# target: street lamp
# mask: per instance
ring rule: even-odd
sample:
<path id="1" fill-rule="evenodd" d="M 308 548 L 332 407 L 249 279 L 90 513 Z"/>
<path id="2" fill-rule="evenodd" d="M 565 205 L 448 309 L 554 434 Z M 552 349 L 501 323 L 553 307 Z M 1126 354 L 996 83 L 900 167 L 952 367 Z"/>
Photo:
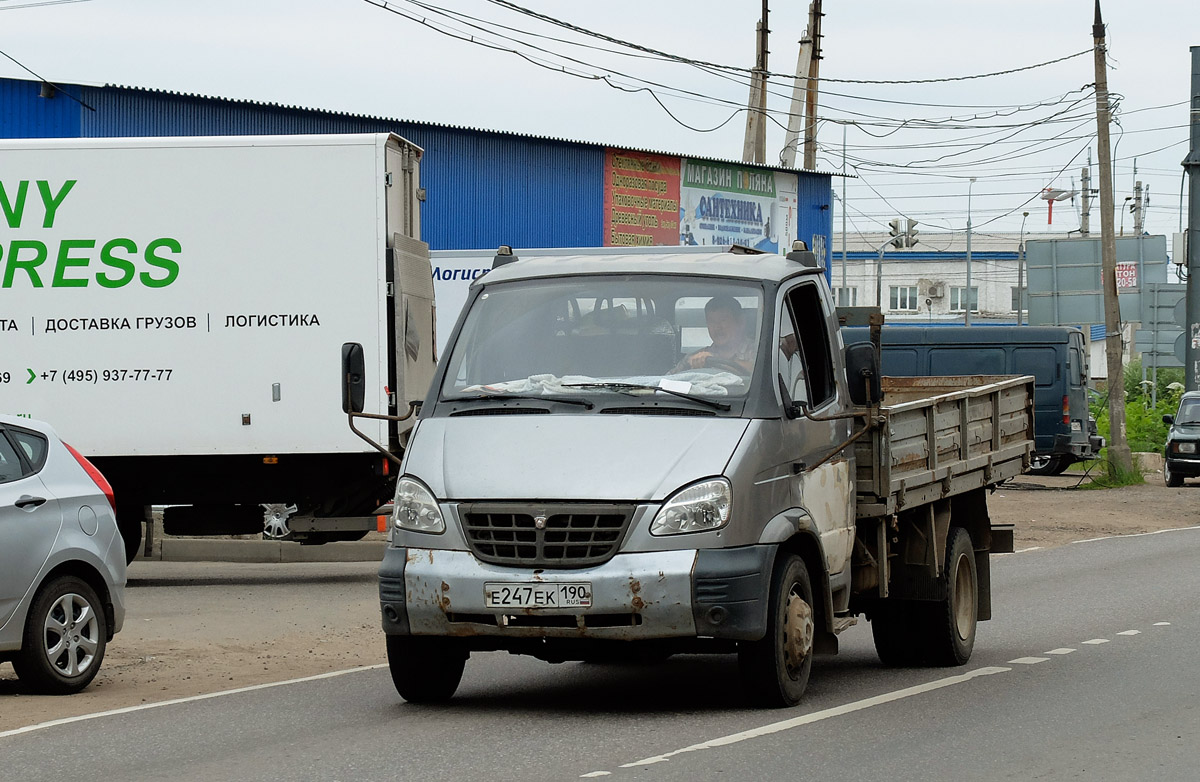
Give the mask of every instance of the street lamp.
<path id="1" fill-rule="evenodd" d="M 966 228 L 966 265 L 965 314 L 964 325 L 971 326 L 971 286 L 972 256 L 971 245 L 972 231 L 971 208 L 971 198 L 972 188 L 977 178 L 971 176 L 969 180 L 968 197 L 968 212 Z"/>
<path id="2" fill-rule="evenodd" d="M 1019 246 L 1018 271 L 1017 302 L 1017 326 L 1023 325 L 1023 317 L 1024 279 L 1025 248 L 1024 241 L 1025 220 L 1029 215 L 1029 211 L 1022 212 L 1023 219 L 1021 224 Z"/>

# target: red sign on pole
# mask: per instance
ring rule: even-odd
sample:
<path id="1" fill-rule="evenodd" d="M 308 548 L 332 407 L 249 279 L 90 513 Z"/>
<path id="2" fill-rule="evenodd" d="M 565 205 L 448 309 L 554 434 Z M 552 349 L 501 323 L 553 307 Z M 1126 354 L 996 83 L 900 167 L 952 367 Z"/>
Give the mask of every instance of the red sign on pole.
<path id="1" fill-rule="evenodd" d="M 1116 283 L 1118 289 L 1136 288 L 1138 285 L 1138 267 L 1136 262 L 1119 262 L 1116 266 Z"/>

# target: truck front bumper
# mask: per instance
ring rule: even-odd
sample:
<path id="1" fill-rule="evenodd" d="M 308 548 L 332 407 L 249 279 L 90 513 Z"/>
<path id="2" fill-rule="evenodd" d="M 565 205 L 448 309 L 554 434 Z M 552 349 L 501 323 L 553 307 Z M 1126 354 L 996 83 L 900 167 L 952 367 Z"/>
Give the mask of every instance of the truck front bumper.
<path id="1" fill-rule="evenodd" d="M 765 635 L 769 587 L 776 546 L 760 545 L 726 549 L 682 550 L 617 554 L 611 561 L 595 567 L 568 570 L 501 567 L 480 562 L 470 552 L 389 547 L 380 568 L 380 596 L 384 630 L 386 634 L 452 637 L 577 638 L 604 640 L 639 640 L 704 637 L 751 641 Z M 592 604 L 585 608 L 494 608 L 486 605 L 485 584 L 590 584 Z"/>

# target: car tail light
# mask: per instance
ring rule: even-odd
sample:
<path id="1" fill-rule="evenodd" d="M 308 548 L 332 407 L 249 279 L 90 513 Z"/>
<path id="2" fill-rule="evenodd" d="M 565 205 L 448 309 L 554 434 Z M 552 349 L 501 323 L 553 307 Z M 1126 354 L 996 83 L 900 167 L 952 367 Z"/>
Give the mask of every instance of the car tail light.
<path id="1" fill-rule="evenodd" d="M 64 442 L 63 444 L 74 457 L 92 480 L 105 496 L 111 507 L 115 510 L 115 501 L 112 487 L 103 475 L 90 461 L 71 446 Z"/>
<path id="2" fill-rule="evenodd" d="M 1068 396 L 1064 395 L 1062 398 L 1062 423 L 1065 425 L 1070 425 L 1069 400 Z"/>

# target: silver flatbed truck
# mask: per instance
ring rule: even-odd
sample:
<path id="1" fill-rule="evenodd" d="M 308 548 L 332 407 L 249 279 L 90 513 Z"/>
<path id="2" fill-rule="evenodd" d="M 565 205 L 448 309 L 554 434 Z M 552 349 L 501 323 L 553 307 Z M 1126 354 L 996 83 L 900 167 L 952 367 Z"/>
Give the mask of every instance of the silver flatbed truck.
<path id="1" fill-rule="evenodd" d="M 656 659 L 678 653 L 736 653 L 744 686 L 755 703 L 793 706 L 805 691 L 814 654 L 836 652 L 838 634 L 865 616 L 883 662 L 895 665 L 963 665 L 973 652 L 977 622 L 992 616 L 989 554 L 1012 550 L 1011 530 L 993 528 L 987 513 L 986 489 L 1027 469 L 1033 445 L 1033 377 L 879 378 L 877 344 L 843 346 L 829 289 L 812 253 L 799 248 L 786 257 L 737 253 L 609 253 L 514 259 L 502 250 L 495 267 L 475 282 L 422 407 L 400 469 L 386 555 L 380 568 L 380 600 L 391 673 L 399 694 L 411 702 L 451 698 L 472 651 L 505 650 L 553 661 L 624 658 Z M 358 368 L 347 366 L 346 410 L 354 419 Z"/>

